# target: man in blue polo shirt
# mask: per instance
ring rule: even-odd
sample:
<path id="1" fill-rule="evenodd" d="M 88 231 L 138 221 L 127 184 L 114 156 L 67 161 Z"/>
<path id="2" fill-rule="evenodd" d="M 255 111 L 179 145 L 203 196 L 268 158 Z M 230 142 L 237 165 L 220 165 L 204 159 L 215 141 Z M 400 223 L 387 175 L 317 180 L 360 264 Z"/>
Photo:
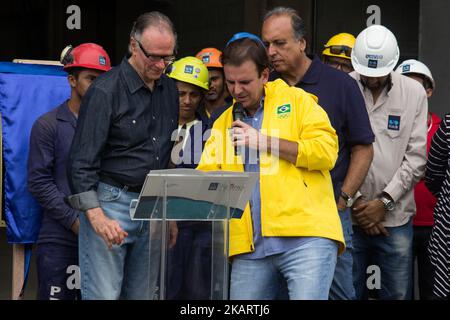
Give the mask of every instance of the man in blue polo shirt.
<path id="1" fill-rule="evenodd" d="M 353 266 L 352 251 L 352 228 L 350 214 L 354 196 L 364 180 L 373 158 L 373 146 L 374 138 L 363 98 L 355 81 L 345 73 L 323 64 L 317 56 L 311 59 L 306 54 L 305 24 L 296 11 L 290 8 L 278 7 L 267 13 L 264 19 L 262 30 L 262 37 L 267 49 L 270 60 L 275 70 L 271 75 L 271 80 L 281 78 L 290 85 L 299 87 L 318 97 L 319 104 L 327 113 L 339 139 L 339 156 L 335 167 L 331 172 L 334 190 L 347 246 L 346 252 L 339 257 L 330 293 L 330 299 L 355 299 L 355 292 L 352 281 L 352 270 Z"/>

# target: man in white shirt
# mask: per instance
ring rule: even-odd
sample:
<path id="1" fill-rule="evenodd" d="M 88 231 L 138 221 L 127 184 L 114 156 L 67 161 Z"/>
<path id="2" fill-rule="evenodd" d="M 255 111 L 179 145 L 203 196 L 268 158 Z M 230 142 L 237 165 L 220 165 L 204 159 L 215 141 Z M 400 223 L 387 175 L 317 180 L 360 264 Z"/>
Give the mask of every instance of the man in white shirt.
<path id="1" fill-rule="evenodd" d="M 371 123 L 372 129 L 376 137 L 374 145 L 374 159 L 364 182 L 360 189 L 360 196 L 353 206 L 354 236 L 354 281 L 357 299 L 364 299 L 368 297 L 367 278 L 379 269 L 379 280 L 373 279 L 374 288 L 380 289 L 378 296 L 382 300 L 410 299 L 412 286 L 412 241 L 413 237 L 412 220 L 415 210 L 413 189 L 424 173 L 426 158 L 427 128 L 426 124 L 428 107 L 426 94 L 420 84 L 413 80 L 393 72 L 400 55 L 396 37 L 384 26 L 371 26 L 359 34 L 352 55 L 352 63 L 355 70 L 351 75 L 356 79 L 363 94 Z"/>

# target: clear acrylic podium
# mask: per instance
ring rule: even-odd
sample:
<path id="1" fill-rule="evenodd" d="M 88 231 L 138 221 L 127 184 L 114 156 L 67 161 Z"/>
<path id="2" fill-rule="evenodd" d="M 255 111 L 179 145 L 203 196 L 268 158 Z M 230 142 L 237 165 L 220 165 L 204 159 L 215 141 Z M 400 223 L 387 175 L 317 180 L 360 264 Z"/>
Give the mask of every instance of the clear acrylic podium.
<path id="1" fill-rule="evenodd" d="M 229 220 L 233 218 L 240 218 L 251 195 L 258 176 L 254 173 L 224 172 L 202 172 L 190 169 L 154 170 L 148 174 L 138 199 L 131 202 L 130 213 L 132 220 L 150 220 L 150 242 L 149 285 L 152 298 L 158 300 L 228 300 L 229 275 L 228 254 Z M 176 228 L 179 232 L 174 245 L 171 235 Z"/>

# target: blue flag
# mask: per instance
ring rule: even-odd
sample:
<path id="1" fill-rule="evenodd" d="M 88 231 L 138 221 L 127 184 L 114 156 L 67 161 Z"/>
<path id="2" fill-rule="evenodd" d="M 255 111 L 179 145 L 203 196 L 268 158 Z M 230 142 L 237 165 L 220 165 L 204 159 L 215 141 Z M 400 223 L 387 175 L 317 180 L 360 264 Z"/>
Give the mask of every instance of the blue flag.
<path id="1" fill-rule="evenodd" d="M 7 63 L 0 63 L 0 111 L 2 119 L 3 156 L 4 174 L 4 214 L 7 225 L 7 238 L 9 243 L 21 244 L 34 243 L 37 239 L 41 221 L 41 209 L 29 192 L 27 186 L 27 166 L 30 134 L 33 123 L 41 115 L 55 108 L 70 97 L 70 89 L 67 79 L 67 75 L 61 67 L 30 65 Z"/>

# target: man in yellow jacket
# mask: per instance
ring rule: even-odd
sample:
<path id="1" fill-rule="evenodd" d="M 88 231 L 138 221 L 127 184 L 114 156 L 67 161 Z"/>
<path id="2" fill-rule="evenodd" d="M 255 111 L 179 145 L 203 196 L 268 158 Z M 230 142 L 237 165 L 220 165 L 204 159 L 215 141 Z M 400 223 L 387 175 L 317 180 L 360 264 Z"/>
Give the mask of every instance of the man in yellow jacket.
<path id="1" fill-rule="evenodd" d="M 233 219 L 230 224 L 230 255 L 233 259 L 230 294 L 230 299 L 274 299 L 278 296 L 282 276 L 286 280 L 290 299 L 327 300 L 333 276 L 337 255 L 346 250 L 329 172 L 333 167 L 337 158 L 338 140 L 326 114 L 318 105 L 312 96 L 300 89 L 290 87 L 281 80 L 268 83 L 269 63 L 263 43 L 254 38 L 241 38 L 229 44 L 223 54 L 224 69 L 228 88 L 235 101 L 234 105 L 225 111 L 215 123 L 202 155 L 198 170 L 209 171 L 213 170 L 259 172 L 260 177 L 249 203 L 241 219 Z M 233 116 L 240 104 L 244 110 L 243 121 L 235 121 Z M 242 151 L 237 156 L 235 148 Z"/>

